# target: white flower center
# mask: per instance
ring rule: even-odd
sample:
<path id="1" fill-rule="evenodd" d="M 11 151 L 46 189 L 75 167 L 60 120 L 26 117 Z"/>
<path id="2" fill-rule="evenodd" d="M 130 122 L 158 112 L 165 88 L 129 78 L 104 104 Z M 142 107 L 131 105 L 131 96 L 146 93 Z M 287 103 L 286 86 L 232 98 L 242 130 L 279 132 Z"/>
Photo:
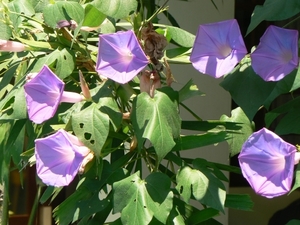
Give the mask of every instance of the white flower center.
<path id="1" fill-rule="evenodd" d="M 123 57 L 124 62 L 130 63 L 129 62 L 133 59 L 133 55 L 131 51 L 129 50 L 125 51 L 124 51 L 123 55 L 122 59 Z"/>
<path id="2" fill-rule="evenodd" d="M 230 46 L 228 45 L 224 45 L 219 48 L 220 54 L 222 56 L 225 58 L 230 55 L 232 50 Z"/>

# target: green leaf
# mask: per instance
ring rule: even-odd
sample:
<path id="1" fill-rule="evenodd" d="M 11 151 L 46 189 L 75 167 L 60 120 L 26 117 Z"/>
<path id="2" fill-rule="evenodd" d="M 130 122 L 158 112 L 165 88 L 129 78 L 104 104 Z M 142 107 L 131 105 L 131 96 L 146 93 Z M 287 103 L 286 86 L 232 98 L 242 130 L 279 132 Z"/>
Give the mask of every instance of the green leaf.
<path id="1" fill-rule="evenodd" d="M 221 131 L 217 133 L 210 132 L 202 134 L 192 135 L 180 136 L 180 138 L 176 140 L 175 139 L 176 144 L 173 148 L 172 151 L 177 151 L 188 150 L 192 149 L 216 144 L 224 141 L 230 138 L 230 134 L 229 136 L 226 131 Z"/>
<path id="2" fill-rule="evenodd" d="M 276 84 L 273 90 L 263 104 L 266 108 L 269 108 L 273 100 L 282 94 L 288 93 L 298 89 L 300 86 L 300 69 L 295 69 L 295 70 L 286 76 L 284 78 L 277 82 L 275 82 Z"/>
<path id="3" fill-rule="evenodd" d="M 32 72 L 39 72 L 45 64 L 51 67 L 55 63 L 56 63 L 56 67 L 54 72 L 59 78 L 63 79 L 69 76 L 73 71 L 75 67 L 75 57 L 74 52 L 65 48 L 61 50 L 57 49 L 46 56 L 39 59 L 32 69 Z"/>
<path id="4" fill-rule="evenodd" d="M 105 160 L 95 163 L 94 163 L 92 167 L 85 173 L 83 178 L 81 179 L 75 192 L 62 202 L 58 207 L 54 209 L 54 215 L 57 221 L 61 225 L 68 225 L 84 217 L 89 217 L 98 212 L 106 211 L 107 210 L 111 211 L 112 207 L 112 192 L 106 196 L 105 194 L 108 193 L 106 189 L 106 184 L 113 184 L 108 180 L 112 180 L 114 182 L 124 179 L 127 175 L 127 171 L 120 167 L 114 168 Z M 101 196 L 101 200 L 99 195 L 100 191 L 105 193 Z"/>
<path id="5" fill-rule="evenodd" d="M 106 15 L 101 12 L 96 8 L 93 5 L 89 4 L 85 7 L 85 14 L 84 19 L 82 25 L 83 26 L 93 27 L 97 27 L 106 19 Z"/>
<path id="6" fill-rule="evenodd" d="M 250 122 L 248 118 L 240 107 L 239 107 L 231 111 L 231 117 L 224 115 L 221 116 L 220 120 L 226 122 L 232 122 L 239 123 L 240 127 L 240 128 L 239 132 L 234 132 L 230 134 L 228 134 L 232 137 L 226 141 L 228 142 L 230 149 L 230 155 L 233 156 L 239 153 L 244 143 L 248 138 L 255 130 L 255 127 L 254 122 Z"/>
<path id="7" fill-rule="evenodd" d="M 165 223 L 170 212 L 173 206 L 173 194 L 170 190 L 170 180 L 165 174 L 159 173 L 153 173 L 148 176 L 144 181 L 140 179 L 139 171 L 127 178 L 117 182 L 113 183 L 114 197 L 114 202 L 119 204 L 114 204 L 114 213 L 121 212 L 121 219 L 123 224 L 134 225 L 142 225 L 147 224 L 151 221 L 153 216 L 161 222 Z"/>
<path id="8" fill-rule="evenodd" d="M 182 64 L 180 63 L 187 64 L 191 64 L 190 58 L 190 54 L 192 49 L 190 48 L 182 47 L 178 47 L 180 48 L 166 49 L 165 53 L 165 57 L 168 62 L 171 63 L 175 63 Z"/>
<path id="9" fill-rule="evenodd" d="M 163 89 L 171 94 L 168 95 L 160 91 L 155 92 L 154 98 L 151 98 L 148 94 L 144 92 L 138 95 L 134 100 L 132 109 L 131 118 L 136 134 L 138 142 L 139 148 L 142 148 L 143 139 L 147 139 L 151 142 L 154 147 L 157 154 L 159 160 L 163 159 L 166 154 L 174 147 L 175 143 L 173 139 L 178 137 L 180 132 L 180 126 L 181 120 L 178 113 L 178 105 L 176 99 L 176 93 L 171 88 Z"/>
<path id="10" fill-rule="evenodd" d="M 92 96 L 93 101 L 97 104 L 101 112 L 106 113 L 109 117 L 111 123 L 115 131 L 118 129 L 122 121 L 122 114 L 116 101 L 115 100 L 113 90 L 114 92 L 114 82 L 110 80 L 107 80 L 107 81 L 98 86 L 90 91 Z"/>
<path id="11" fill-rule="evenodd" d="M 219 210 L 217 210 L 213 208 L 205 208 L 205 209 L 198 211 L 193 212 L 191 216 L 188 219 L 188 224 L 191 225 L 196 225 L 200 224 L 200 223 L 208 220 L 218 215 L 219 215 Z"/>
<path id="12" fill-rule="evenodd" d="M 13 123 L 13 121 L 11 121 L 4 123 L 0 123 L 0 133 L 3 135 L 0 135 L 0 182 L 2 185 L 4 180 L 5 182 L 9 181 L 5 179 L 9 178 L 8 177 L 10 165 L 11 157 L 11 155 L 6 147 L 7 146 L 7 142 L 10 135 L 10 132 L 8 132 L 12 129 Z"/>
<path id="13" fill-rule="evenodd" d="M 54 215 L 57 224 L 58 223 L 61 225 L 68 225 L 80 219 L 84 216 L 90 216 L 95 213 L 103 210 L 111 204 L 112 196 L 108 195 L 105 199 L 99 200 L 99 193 L 100 189 L 98 185 L 100 181 L 96 179 L 92 180 L 85 180 L 83 184 L 81 184 L 79 188 L 62 203 L 58 207 L 54 209 Z"/>
<path id="14" fill-rule="evenodd" d="M 106 15 L 112 17 L 116 19 L 120 19 L 125 18 L 128 16 L 137 9 L 138 3 L 136 0 L 113 0 L 115 1 L 107 0 L 94 0 L 93 3 L 94 6 L 100 11 Z"/>
<path id="15" fill-rule="evenodd" d="M 300 101 L 300 97 L 291 100 L 267 113 L 265 118 L 267 126 L 270 126 L 275 119 L 279 116 L 281 115 L 282 116 L 276 126 L 275 131 L 278 135 L 290 134 L 291 133 L 300 134 L 300 129 L 298 123 L 294 121 L 298 121 L 298 116 L 300 111 L 300 107 L 299 105 Z"/>
<path id="16" fill-rule="evenodd" d="M 27 16 L 31 16 L 35 13 L 34 9 L 29 0 L 13 0 L 15 1 L 10 1 L 7 5 L 10 11 L 16 13 L 9 13 L 9 16 L 13 26 L 16 32 L 20 25 L 24 19 L 25 18 L 20 15 L 17 14 L 23 14 Z M 2 30 L 1 31 L 2 33 Z"/>
<path id="17" fill-rule="evenodd" d="M 0 121 L 3 120 L 8 120 L 23 119 L 27 118 L 27 112 L 25 96 L 24 88 L 22 86 L 21 88 L 17 88 L 12 90 L 0 103 L 0 109 L 3 109 L 1 113 L 0 111 Z M 2 108 L 2 105 L 5 106 Z"/>
<path id="18" fill-rule="evenodd" d="M 57 59 L 55 73 L 59 78 L 63 79 L 69 76 L 73 71 L 75 67 L 75 58 L 74 51 L 69 50 L 65 48 L 60 51 L 60 53 Z"/>
<path id="19" fill-rule="evenodd" d="M 10 38 L 12 34 L 12 30 L 10 26 L 3 22 L 3 18 L 0 14 L 0 31 L 1 29 L 0 35 L 0 39 L 5 40 L 11 39 Z"/>
<path id="20" fill-rule="evenodd" d="M 300 220 L 291 220 L 285 225 L 299 225 L 300 224 Z"/>
<path id="21" fill-rule="evenodd" d="M 166 224 L 169 225 L 185 225 L 185 221 L 183 215 L 181 215 L 177 207 L 175 205 L 171 211 Z"/>
<path id="22" fill-rule="evenodd" d="M 294 191 L 300 187 L 300 164 L 298 164 L 296 169 L 295 172 L 295 176 L 294 174 L 295 178 L 295 181 L 293 186 L 289 193 L 289 194 Z"/>
<path id="23" fill-rule="evenodd" d="M 58 22 L 62 20 L 66 20 L 68 21 L 73 20 L 77 22 L 77 24 L 79 24 L 83 21 L 84 17 L 84 10 L 80 3 L 71 1 L 58 1 L 53 4 L 50 4 L 45 7 L 43 11 L 44 19 L 46 24 L 53 28 L 56 28 Z"/>
<path id="24" fill-rule="evenodd" d="M 192 196 L 201 203 L 223 212 L 224 212 L 224 207 L 226 195 L 225 187 L 221 181 L 211 174 L 211 172 L 205 169 L 195 161 L 194 167 L 196 164 L 197 168 L 201 168 L 201 170 L 197 169 L 193 169 L 189 166 L 185 166 L 181 168 L 176 177 L 177 184 L 176 188 L 182 197 L 187 204 Z"/>
<path id="25" fill-rule="evenodd" d="M 253 13 L 251 17 L 251 21 L 247 31 L 247 35 L 264 20 L 271 21 L 275 21 L 284 20 L 289 18 L 295 15 L 300 12 L 300 4 L 298 0 L 291 0 L 287 1 L 281 0 L 266 0 L 262 6 L 258 4 L 255 8 Z"/>
<path id="26" fill-rule="evenodd" d="M 52 196 L 53 196 L 51 201 L 52 203 L 52 201 L 60 192 L 63 188 L 64 187 L 60 187 L 48 186 L 41 197 L 39 201 L 40 201 L 41 204 L 43 204 Z"/>
<path id="27" fill-rule="evenodd" d="M 42 13 L 44 8 L 45 7 L 49 4 L 50 0 L 28 0 L 30 1 L 32 6 L 34 6 L 34 9 L 36 13 Z"/>
<path id="28" fill-rule="evenodd" d="M 180 28 L 171 26 L 167 26 L 167 34 L 171 36 L 173 41 L 177 43 L 179 45 L 183 47 L 185 47 L 189 48 L 193 47 L 195 39 L 195 35 L 192 34 Z"/>
<path id="29" fill-rule="evenodd" d="M 230 93 L 233 99 L 243 110 L 249 119 L 249 120 L 253 121 L 252 120 L 258 110 L 263 104 L 272 92 L 276 85 L 276 82 L 266 82 L 256 74 L 253 70 L 251 66 L 250 59 L 246 58 L 239 64 L 231 74 L 227 75 L 223 81 L 220 84 L 224 89 Z"/>
<path id="30" fill-rule="evenodd" d="M 51 65 L 59 58 L 60 52 L 57 48 L 56 50 L 45 56 L 39 59 L 38 60 L 35 64 L 34 67 L 33 67 L 31 72 L 39 72 L 42 68 L 45 65 L 49 66 Z"/>
<path id="31" fill-rule="evenodd" d="M 220 120 L 209 120 L 205 121 L 182 121 L 181 127 L 182 129 L 198 131 L 208 131 L 217 128 L 219 128 L 224 131 L 240 131 L 240 130 L 242 127 L 240 123 L 239 122 L 235 122 Z"/>
<path id="32" fill-rule="evenodd" d="M 252 210 L 254 204 L 253 201 L 252 201 L 250 196 L 246 194 L 227 194 L 226 197 L 225 203 L 225 207 L 231 208 L 239 210 L 249 211 L 253 211 Z"/>
<path id="33" fill-rule="evenodd" d="M 96 104 L 93 104 L 81 111 L 72 115 L 72 126 L 75 133 L 78 138 L 99 157 L 101 154 L 102 148 L 104 145 L 108 135 L 109 131 L 109 119 L 108 115 L 101 112 L 98 108 Z"/>
<path id="34" fill-rule="evenodd" d="M 199 91 L 198 87 L 194 83 L 192 79 L 190 79 L 185 85 L 185 86 L 180 89 L 179 92 L 179 102 L 182 102 L 190 98 L 198 95 L 202 96 L 206 95 L 203 92 Z"/>
<path id="35" fill-rule="evenodd" d="M 6 149 L 12 157 L 12 160 L 19 170 L 23 169 L 23 166 L 21 162 L 21 154 L 23 151 L 24 142 L 25 136 L 25 126 L 26 120 L 25 119 L 21 120 L 16 120 L 13 125 L 11 129 L 11 130 L 5 132 L 8 132 L 10 134 L 7 140 L 7 142 L 5 146 Z"/>

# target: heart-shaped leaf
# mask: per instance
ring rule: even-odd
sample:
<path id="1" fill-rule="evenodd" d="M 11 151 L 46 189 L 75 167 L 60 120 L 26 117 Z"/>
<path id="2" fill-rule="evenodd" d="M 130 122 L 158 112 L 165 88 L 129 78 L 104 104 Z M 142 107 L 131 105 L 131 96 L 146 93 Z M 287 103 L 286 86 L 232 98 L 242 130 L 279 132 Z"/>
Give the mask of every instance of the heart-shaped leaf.
<path id="1" fill-rule="evenodd" d="M 109 131 L 109 118 L 107 114 L 101 112 L 98 108 L 96 104 L 93 104 L 81 111 L 72 115 L 72 126 L 77 137 L 89 148 L 94 152 L 96 156 L 100 157 L 102 148 L 107 138 Z"/>
<path id="2" fill-rule="evenodd" d="M 175 144 L 174 139 L 175 138 L 179 137 L 181 120 L 178 113 L 178 105 L 177 100 L 178 96 L 176 92 L 169 88 L 167 90 L 168 95 L 163 92 L 159 91 L 155 92 L 154 98 L 151 98 L 148 94 L 144 92 L 137 96 L 133 103 L 131 118 L 136 134 L 138 140 L 139 148 L 142 148 L 143 139 L 147 139 L 151 142 L 154 147 L 157 154 L 159 160 L 163 159 L 166 154 L 171 151 L 171 150 Z"/>
<path id="3" fill-rule="evenodd" d="M 161 222 L 162 222 L 164 225 L 173 206 L 173 194 L 170 190 L 171 183 L 169 178 L 165 174 L 159 173 L 153 173 L 148 176 L 144 181 L 140 179 L 139 171 L 127 178 L 113 184 L 114 196 L 114 202 L 119 204 L 114 204 L 114 213 L 121 212 L 121 217 L 123 225 L 147 225 L 151 221 L 153 216 Z"/>

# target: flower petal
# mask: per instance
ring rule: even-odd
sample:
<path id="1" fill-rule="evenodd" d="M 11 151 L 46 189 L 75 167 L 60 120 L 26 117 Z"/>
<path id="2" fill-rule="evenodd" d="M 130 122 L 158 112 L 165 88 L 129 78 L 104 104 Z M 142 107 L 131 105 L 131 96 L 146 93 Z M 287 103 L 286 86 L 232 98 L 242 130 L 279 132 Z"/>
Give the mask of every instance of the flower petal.
<path id="1" fill-rule="evenodd" d="M 30 120 L 38 124 L 39 124 L 53 117 L 55 113 L 60 102 L 61 98 L 64 88 L 64 83 L 45 65 L 42 69 L 36 76 L 31 79 L 24 85 L 26 101 L 27 105 L 27 109 Z"/>
<path id="2" fill-rule="evenodd" d="M 298 31 L 286 29 L 278 27 L 272 25 L 267 28 L 264 34 L 261 38 L 259 44 L 255 50 L 251 55 L 252 62 L 252 66 L 254 70 L 260 77 L 266 81 L 279 81 L 294 70 L 298 65 Z"/>
<path id="3" fill-rule="evenodd" d="M 141 70 L 145 68 L 148 63 L 148 60 L 139 43 L 133 31 L 132 30 L 124 32 L 119 32 L 112 34 L 104 34 L 99 36 L 99 50 L 96 68 L 96 70 L 99 74 L 109 78 L 119 83 L 127 83 L 137 75 Z"/>
<path id="4" fill-rule="evenodd" d="M 274 133 L 264 128 L 252 134 L 244 144 L 239 156 L 239 162 L 243 175 L 247 180 L 256 193 L 265 197 L 271 198 L 285 194 L 290 191 L 293 177 L 294 161 L 296 151 L 296 147 L 286 142 Z"/>
<path id="5" fill-rule="evenodd" d="M 237 21 L 233 19 L 210 24 L 200 25 L 197 33 L 195 42 L 191 53 L 190 60 L 195 68 L 202 73 L 218 78 L 230 72 L 241 59 L 246 55 L 247 51 L 242 37 L 240 31 Z"/>
<path id="6" fill-rule="evenodd" d="M 66 186 L 73 180 L 77 173 L 85 156 L 90 152 L 78 139 L 78 138 L 61 129 L 55 133 L 45 138 L 35 139 L 35 152 L 37 173 L 40 178 L 45 184 L 53 186 Z"/>

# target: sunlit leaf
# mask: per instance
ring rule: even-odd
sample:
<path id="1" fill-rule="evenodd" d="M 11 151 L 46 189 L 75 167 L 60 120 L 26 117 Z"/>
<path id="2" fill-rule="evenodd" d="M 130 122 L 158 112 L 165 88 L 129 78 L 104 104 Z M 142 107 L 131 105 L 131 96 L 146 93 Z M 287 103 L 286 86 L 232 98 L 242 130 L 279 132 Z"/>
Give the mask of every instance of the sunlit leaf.
<path id="1" fill-rule="evenodd" d="M 119 19 L 125 18 L 135 11 L 137 7 L 137 3 L 139 3 L 135 0 L 94 0 L 92 4 L 100 11 L 106 15 L 114 18 Z"/>
<path id="2" fill-rule="evenodd" d="M 168 26 L 167 29 L 168 34 L 173 38 L 171 39 L 179 45 L 183 47 L 187 47 L 189 48 L 193 47 L 193 46 L 195 39 L 195 35 L 192 34 L 180 28 L 171 26 Z"/>
<path id="3" fill-rule="evenodd" d="M 74 63 L 75 59 L 74 52 L 70 50 L 66 49 L 58 50 L 57 48 L 56 50 L 52 52 L 48 55 L 39 59 L 32 69 L 32 72 L 39 72 L 44 65 L 52 66 L 50 65 L 56 65 L 54 72 L 59 78 L 63 79 L 69 76 L 73 71 L 75 67 Z"/>
<path id="4" fill-rule="evenodd" d="M 23 14 L 27 16 L 31 16 L 35 13 L 34 10 L 34 9 L 29 0 L 13 0 L 15 1 L 10 1 L 7 5 L 10 11 L 14 12 L 16 13 L 10 13 L 9 16 L 13 24 L 14 30 L 16 32 L 19 27 L 19 26 L 21 23 L 25 18 L 20 15 L 21 14 Z M 2 33 L 2 30 L 1 31 Z"/>
<path id="5" fill-rule="evenodd" d="M 0 112 L 0 120 L 8 120 L 23 119 L 27 117 L 27 111 L 25 97 L 24 89 L 22 88 L 16 88 L 18 89 L 14 89 L 11 91 L 11 95 L 7 95 L 5 99 L 3 99 L 0 103 L 0 109 L 1 107 L 1 103 L 5 103 L 7 107 L 8 108 L 2 109 L 2 112 Z"/>
<path id="6" fill-rule="evenodd" d="M 109 119 L 108 115 L 101 112 L 95 104 L 93 104 L 81 111 L 72 115 L 72 126 L 77 137 L 89 148 L 94 152 L 96 156 L 100 156 L 102 148 L 107 138 L 109 130 Z"/>
<path id="7" fill-rule="evenodd" d="M 263 5 L 257 5 L 255 8 L 253 13 L 251 17 L 251 22 L 248 28 L 247 33 L 248 34 L 264 20 L 271 21 L 285 20 L 295 15 L 300 12 L 300 4 L 298 0 L 283 1 L 281 0 L 266 0 Z"/>
<path id="8" fill-rule="evenodd" d="M 225 116 L 227 115 L 222 115 L 220 119 L 221 121 L 230 122 L 234 122 L 239 123 L 241 129 L 237 132 L 231 133 L 228 135 L 232 137 L 226 141 L 228 142 L 230 149 L 230 155 L 233 156 L 239 153 L 244 143 L 248 138 L 255 130 L 255 127 L 254 122 L 251 122 L 240 107 L 239 107 L 231 111 L 231 117 Z"/>
<path id="9" fill-rule="evenodd" d="M 154 98 L 151 98 L 148 93 L 144 92 L 137 96 L 133 103 L 133 109 L 131 115 L 131 117 L 138 141 L 139 147 L 143 144 L 143 139 L 147 139 L 151 142 L 154 147 L 160 161 L 172 148 L 175 144 L 173 139 L 179 137 L 180 127 L 181 120 L 178 113 L 178 107 L 176 93 L 169 88 L 170 95 L 165 94 L 164 92 L 158 91 L 155 92 Z"/>
<path id="10" fill-rule="evenodd" d="M 58 1 L 53 4 L 50 4 L 45 7 L 43 11 L 44 19 L 47 25 L 48 24 L 51 28 L 56 28 L 58 22 L 62 20 L 66 20 L 68 21 L 73 20 L 77 22 L 77 24 L 78 24 L 83 21 L 84 17 L 84 10 L 80 3 L 72 1 Z"/>
<path id="11" fill-rule="evenodd" d="M 188 166 L 183 166 L 178 173 L 176 178 L 177 184 L 176 188 L 184 200 L 187 204 L 192 197 L 193 197 L 200 202 L 206 205 L 221 211 L 224 212 L 224 208 L 226 193 L 224 185 L 221 181 L 214 176 L 208 171 L 203 168 L 200 170 L 192 168 Z"/>
<path id="12" fill-rule="evenodd" d="M 144 180 L 140 179 L 139 171 L 127 178 L 113 184 L 114 194 L 114 201 L 119 203 L 114 205 L 114 213 L 121 212 L 121 219 L 123 224 L 134 225 L 146 225 L 151 221 L 153 216 L 161 222 L 165 223 L 171 210 L 173 206 L 172 197 L 173 199 L 173 194 L 170 190 L 171 183 L 169 178 L 165 174 L 159 173 L 152 173 Z"/>
<path id="13" fill-rule="evenodd" d="M 93 5 L 89 4 L 85 7 L 85 14 L 84 19 L 82 25 L 83 26 L 93 27 L 97 27 L 105 20 L 106 16 L 106 15 L 101 12 L 96 8 Z"/>
<path id="14" fill-rule="evenodd" d="M 185 100 L 198 95 L 199 96 L 204 96 L 205 94 L 199 90 L 196 84 L 195 85 L 193 81 L 191 78 L 179 91 L 179 102 L 181 102 Z"/>

